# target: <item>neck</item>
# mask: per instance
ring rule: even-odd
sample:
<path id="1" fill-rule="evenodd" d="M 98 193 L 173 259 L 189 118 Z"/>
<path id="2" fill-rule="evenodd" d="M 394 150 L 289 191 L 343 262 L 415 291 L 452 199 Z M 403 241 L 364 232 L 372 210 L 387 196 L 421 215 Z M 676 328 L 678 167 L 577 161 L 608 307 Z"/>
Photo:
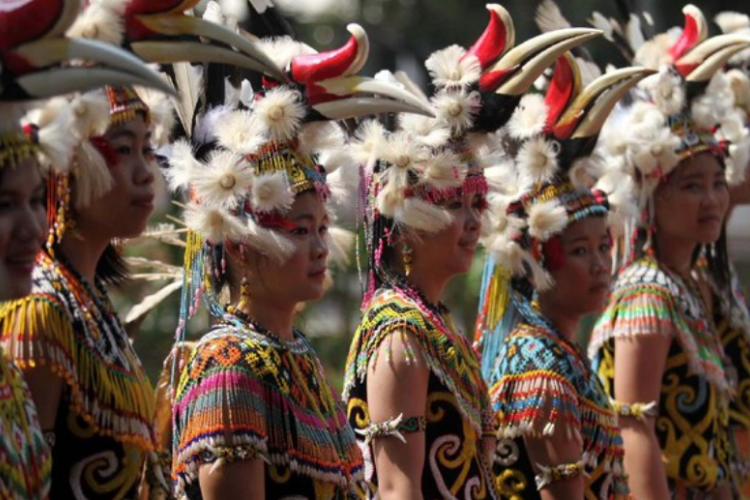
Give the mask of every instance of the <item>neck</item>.
<path id="1" fill-rule="evenodd" d="M 60 250 L 70 266 L 86 279 L 90 283 L 94 282 L 97 265 L 110 241 L 99 241 L 95 238 L 91 238 L 87 235 L 80 237 L 78 235 L 69 233 L 63 239 L 60 245 Z"/>
<path id="2" fill-rule="evenodd" d="M 661 263 L 680 274 L 686 275 L 690 273 L 692 266 L 693 253 L 698 245 L 693 241 L 688 241 L 667 236 L 661 235 L 657 232 L 657 238 L 658 258 Z"/>
<path id="3" fill-rule="evenodd" d="M 257 322 L 270 332 L 287 341 L 293 340 L 293 323 L 296 304 L 292 304 L 282 305 L 269 303 L 262 300 L 254 300 L 240 300 L 238 307 L 239 310 Z"/>
<path id="4" fill-rule="evenodd" d="M 448 281 L 448 279 L 444 279 L 426 272 L 424 273 L 412 272 L 406 281 L 419 290 L 429 302 L 430 304 L 435 305 L 439 304 Z"/>
<path id="5" fill-rule="evenodd" d="M 543 316 L 546 317 L 555 328 L 563 337 L 572 342 L 576 342 L 582 316 L 574 315 L 550 306 L 544 302 L 540 297 L 540 310 Z"/>

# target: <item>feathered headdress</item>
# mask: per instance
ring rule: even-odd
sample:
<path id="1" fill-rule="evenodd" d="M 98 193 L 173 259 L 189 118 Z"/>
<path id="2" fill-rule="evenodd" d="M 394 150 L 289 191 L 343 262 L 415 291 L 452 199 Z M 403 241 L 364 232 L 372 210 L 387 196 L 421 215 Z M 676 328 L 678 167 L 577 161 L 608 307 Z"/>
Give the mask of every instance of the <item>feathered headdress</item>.
<path id="1" fill-rule="evenodd" d="M 168 179 L 172 189 L 188 191 L 190 200 L 185 213 L 185 221 L 190 231 L 185 260 L 186 271 L 185 304 L 192 302 L 198 289 L 206 292 L 214 313 L 221 312 L 205 276 L 216 252 L 226 240 L 243 243 L 273 259 L 284 262 L 293 250 L 292 244 L 280 230 L 289 224 L 285 217 L 296 196 L 314 190 L 326 199 L 344 197 L 353 189 L 342 185 L 348 178 L 358 178 L 355 163 L 347 156 L 343 129 L 331 120 L 375 113 L 407 111 L 431 114 L 429 105 L 410 93 L 390 83 L 357 76 L 367 57 L 369 46 L 366 34 L 359 25 L 349 25 L 351 39 L 341 48 L 320 55 L 308 46 L 287 37 L 260 41 L 259 46 L 266 51 L 276 70 L 265 72 L 264 86 L 256 94 L 245 81 L 236 100 L 209 110 L 198 119 L 190 142 L 182 141 L 172 146 Z M 284 74 L 283 80 L 272 79 L 268 74 Z M 354 175 L 343 170 L 354 169 Z M 185 309 L 188 314 L 194 305 Z"/>
<path id="2" fill-rule="evenodd" d="M 503 162 L 503 135 L 497 131 L 506 124 L 522 96 L 539 76 L 561 53 L 598 35 L 599 31 L 588 29 L 569 29 L 538 36 L 515 47 L 515 30 L 510 14 L 498 4 L 488 4 L 490 20 L 486 29 L 473 46 L 467 50 L 456 45 L 433 53 L 425 64 L 431 76 L 435 93 L 430 100 L 435 111 L 436 117 L 408 116 L 400 117 L 398 131 L 389 133 L 373 122 L 365 124 L 359 132 L 354 146 L 360 162 L 365 165 L 368 197 L 367 236 L 371 259 L 368 291 L 373 291 L 386 276 L 377 277 L 384 269 L 379 259 L 381 244 L 390 245 L 394 230 L 434 232 L 446 227 L 451 221 L 449 213 L 438 205 L 440 201 L 457 194 L 486 193 L 489 188 L 482 169 Z"/>
<path id="3" fill-rule="evenodd" d="M 506 189 L 493 195 L 491 200 L 490 223 L 484 237 L 488 252 L 477 323 L 477 340 L 481 341 L 491 332 L 492 346 L 484 346 L 482 358 L 493 361 L 502 336 L 495 330 L 510 331 L 507 324 L 500 325 L 515 309 L 509 301 L 528 302 L 534 290 L 544 291 L 555 285 L 549 273 L 559 261 L 559 250 L 556 239 L 572 222 L 593 216 L 609 217 L 610 225 L 623 220 L 623 214 L 631 212 L 629 200 L 630 190 L 617 174 L 605 172 L 603 163 L 593 154 L 602 124 L 617 102 L 637 83 L 652 72 L 643 68 L 625 68 L 602 75 L 583 88 L 576 60 L 569 53 L 559 58 L 545 96 L 530 94 L 524 96 L 508 124 L 507 130 L 515 152 L 511 166 L 503 165 Z"/>

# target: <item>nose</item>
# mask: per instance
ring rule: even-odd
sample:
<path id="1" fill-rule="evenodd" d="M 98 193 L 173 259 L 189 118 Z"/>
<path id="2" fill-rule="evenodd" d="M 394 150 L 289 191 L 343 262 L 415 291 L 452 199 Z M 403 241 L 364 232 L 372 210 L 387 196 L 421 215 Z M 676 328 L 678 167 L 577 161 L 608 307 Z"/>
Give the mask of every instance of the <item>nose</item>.
<path id="1" fill-rule="evenodd" d="M 156 167 L 153 159 L 147 157 L 142 154 L 139 154 L 134 171 L 134 181 L 136 185 L 152 185 L 155 179 L 155 171 Z"/>
<path id="2" fill-rule="evenodd" d="M 480 210 L 472 206 L 467 209 L 468 214 L 465 223 L 465 228 L 467 232 L 472 232 L 481 230 L 482 223 Z"/>
<path id="3" fill-rule="evenodd" d="M 329 239 L 332 237 L 330 233 L 326 233 L 323 235 L 318 232 L 313 241 L 312 248 L 312 252 L 313 260 L 322 260 L 326 259 L 329 253 Z"/>

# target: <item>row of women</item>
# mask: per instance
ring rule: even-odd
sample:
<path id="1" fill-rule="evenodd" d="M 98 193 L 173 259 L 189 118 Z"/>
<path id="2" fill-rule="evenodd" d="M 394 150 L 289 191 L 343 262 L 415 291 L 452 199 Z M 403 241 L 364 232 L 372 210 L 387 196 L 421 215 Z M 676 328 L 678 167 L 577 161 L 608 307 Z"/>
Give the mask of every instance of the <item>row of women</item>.
<path id="1" fill-rule="evenodd" d="M 77 0 L 0 1 L 1 116 L 0 165 L 0 334 L 0 497 L 11 499 L 177 498 L 198 499 L 730 499 L 750 496 L 750 318 L 727 254 L 725 225 L 730 207 L 748 201 L 744 179 L 750 156 L 749 18 L 728 12 L 717 19 L 725 34 L 708 36 L 709 25 L 697 7 L 685 6 L 685 26 L 645 40 L 634 16 L 627 28 L 595 16 L 600 29 L 571 28 L 551 1 L 538 14 L 545 33 L 517 45 L 509 12 L 489 3 L 489 26 L 469 49 L 454 45 L 432 54 L 425 63 L 431 79 L 430 96 L 401 73 L 359 77 L 368 53 L 367 35 L 355 24 L 345 46 L 323 54 L 289 37 L 259 39 L 234 28 L 216 4 L 210 2 L 204 18 L 193 17 L 194 0 L 97 0 L 82 8 Z M 117 241 L 141 235 L 154 205 L 155 147 L 168 157 L 165 177 L 184 202 L 185 260 L 177 345 L 167 363 L 159 403 L 106 290 L 129 277 Z M 363 240 L 353 247 L 365 256 L 361 323 L 352 340 L 341 398 L 332 390 L 308 338 L 293 325 L 301 305 L 324 295 L 332 261 L 347 257 L 347 233 L 333 225 L 354 225 Z M 474 344 L 468 340 L 441 300 L 448 281 L 470 269 L 478 243 L 488 249 Z M 207 105 L 202 71 L 210 62 L 263 74 L 261 88 L 226 81 L 221 105 Z M 569 52 L 603 34 L 620 45 L 634 66 L 603 72 Z M 189 320 L 203 306 L 213 318 L 211 329 L 194 344 L 182 342 Z M 586 354 L 578 342 L 584 316 L 599 314 Z M 169 144 L 176 125 L 168 103 L 175 102 L 184 137 Z M 161 63 L 162 75 L 145 63 Z"/>

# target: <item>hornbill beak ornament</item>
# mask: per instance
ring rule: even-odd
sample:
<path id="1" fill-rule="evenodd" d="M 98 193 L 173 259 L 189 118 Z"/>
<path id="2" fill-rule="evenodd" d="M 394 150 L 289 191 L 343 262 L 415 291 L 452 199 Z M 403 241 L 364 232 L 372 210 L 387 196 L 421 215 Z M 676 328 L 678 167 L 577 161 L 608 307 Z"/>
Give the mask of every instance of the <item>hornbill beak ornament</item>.
<path id="1" fill-rule="evenodd" d="M 701 10 L 690 4 L 682 8 L 685 19 L 682 33 L 668 51 L 678 72 L 690 83 L 707 83 L 717 71 L 725 66 L 732 56 L 750 46 L 750 37 L 730 34 L 708 37 L 708 28 L 706 19 Z"/>
<path id="2" fill-rule="evenodd" d="M 215 63 L 222 63 L 264 73 L 270 77 L 281 80 L 285 78 L 282 72 L 261 48 L 257 38 L 238 34 L 218 24 L 185 14 L 187 10 L 198 4 L 201 0 L 131 0 L 125 11 L 125 23 L 126 37 L 132 51 L 147 61 L 157 63 L 168 63 L 185 62 L 200 63 L 208 61 Z"/>
<path id="3" fill-rule="evenodd" d="M 563 29 L 541 34 L 515 47 L 515 31 L 512 19 L 506 10 L 497 4 L 488 4 L 487 8 L 490 14 L 490 21 L 484 32 L 474 45 L 469 49 L 464 57 L 474 56 L 478 59 L 482 72 L 477 86 L 487 104 L 481 111 L 477 118 L 475 128 L 482 130 L 496 130 L 506 124 L 523 95 L 542 74 L 556 59 L 569 50 L 597 37 L 603 33 L 599 30 L 586 28 L 575 28 Z"/>
<path id="4" fill-rule="evenodd" d="M 65 37 L 64 33 L 74 22 L 80 11 L 80 0 L 18 0 L 0 5 L 0 74 L 2 89 L 0 100 L 30 100 L 97 88 L 107 85 L 140 85 L 171 92 L 159 75 L 134 56 L 114 46 L 97 41 Z M 87 67 L 68 64 L 75 61 L 83 61 Z"/>
<path id="5" fill-rule="evenodd" d="M 329 52 L 299 55 L 293 58 L 285 70 L 287 80 L 299 86 L 313 112 L 329 120 L 345 119 L 370 114 L 405 112 L 434 116 L 434 111 L 428 102 L 411 92 L 395 84 L 371 78 L 356 76 L 366 62 L 369 52 L 369 42 L 366 33 L 362 27 L 356 24 L 350 24 L 347 28 L 351 36 L 345 45 Z"/>
<path id="6" fill-rule="evenodd" d="M 592 152 L 601 129 L 616 103 L 632 88 L 643 79 L 656 71 L 642 67 L 629 67 L 615 70 L 600 76 L 582 89 L 580 71 L 574 58 L 569 52 L 558 58 L 552 80 L 544 100 L 550 110 L 546 126 L 547 133 L 562 143 L 563 154 L 570 154 L 576 157 L 586 156 Z"/>

